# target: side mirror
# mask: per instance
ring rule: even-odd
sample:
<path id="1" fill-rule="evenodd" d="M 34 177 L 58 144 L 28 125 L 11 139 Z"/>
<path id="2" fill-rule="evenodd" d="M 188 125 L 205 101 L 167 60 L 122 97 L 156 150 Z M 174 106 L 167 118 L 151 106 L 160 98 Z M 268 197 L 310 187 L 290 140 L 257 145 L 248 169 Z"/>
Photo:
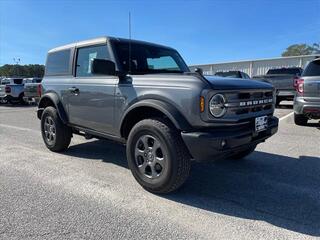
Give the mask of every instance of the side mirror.
<path id="1" fill-rule="evenodd" d="M 201 75 L 203 75 L 203 69 L 201 68 L 197 68 L 196 67 L 195 72 Z"/>
<path id="2" fill-rule="evenodd" d="M 115 67 L 115 63 L 109 60 L 101 59 L 93 59 L 91 63 L 91 73 L 95 74 L 108 75 L 115 75 L 116 73 Z"/>

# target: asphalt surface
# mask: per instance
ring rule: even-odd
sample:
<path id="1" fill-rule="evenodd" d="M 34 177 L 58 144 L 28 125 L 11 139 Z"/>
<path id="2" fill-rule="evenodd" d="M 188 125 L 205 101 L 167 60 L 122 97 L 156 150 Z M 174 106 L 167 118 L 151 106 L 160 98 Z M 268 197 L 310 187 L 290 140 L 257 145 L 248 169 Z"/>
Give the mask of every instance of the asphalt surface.
<path id="1" fill-rule="evenodd" d="M 320 238 L 320 125 L 315 121 L 306 127 L 300 127 L 293 124 L 292 106 L 288 104 L 276 110 L 276 115 L 281 119 L 279 131 L 276 135 L 259 146 L 253 154 L 240 161 L 228 160 L 205 164 L 193 163 L 190 177 L 184 186 L 176 193 L 165 196 L 158 196 L 147 192 L 140 187 L 133 178 L 127 166 L 124 147 L 108 141 L 94 140 L 87 141 L 77 136 L 73 138 L 69 151 L 59 154 L 48 151 L 42 141 L 35 113 L 35 107 L 26 107 L 0 106 L 0 239 L 184 239 L 305 239 Z"/>

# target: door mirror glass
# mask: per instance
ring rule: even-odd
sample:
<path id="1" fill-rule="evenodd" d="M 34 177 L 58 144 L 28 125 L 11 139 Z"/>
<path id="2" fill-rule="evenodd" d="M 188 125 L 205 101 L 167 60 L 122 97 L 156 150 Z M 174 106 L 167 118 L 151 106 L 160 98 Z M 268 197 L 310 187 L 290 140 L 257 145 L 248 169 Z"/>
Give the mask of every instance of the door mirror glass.
<path id="1" fill-rule="evenodd" d="M 92 74 L 110 75 L 115 75 L 116 72 L 115 67 L 115 63 L 109 60 L 101 59 L 96 59 L 96 58 L 91 60 L 91 70 Z"/>

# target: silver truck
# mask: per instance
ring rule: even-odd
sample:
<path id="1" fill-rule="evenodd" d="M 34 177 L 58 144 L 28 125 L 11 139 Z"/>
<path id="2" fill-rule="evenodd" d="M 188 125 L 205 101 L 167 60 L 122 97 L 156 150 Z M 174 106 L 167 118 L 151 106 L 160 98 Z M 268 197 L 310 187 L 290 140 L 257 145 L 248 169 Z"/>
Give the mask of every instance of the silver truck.
<path id="1" fill-rule="evenodd" d="M 5 88 L 8 83 L 9 85 L 11 81 L 9 80 L 11 79 L 4 78 L 0 80 L 0 103 L 7 103 L 6 96 Z"/>
<path id="2" fill-rule="evenodd" d="M 44 77 L 42 83 L 42 95 L 38 107 L 37 115 L 41 122 L 42 139 L 49 150 L 57 152 L 67 150 L 73 134 L 83 135 L 87 138 L 106 138 L 125 144 L 128 164 L 135 179 L 147 190 L 156 193 L 168 193 L 180 187 L 188 177 L 191 165 L 191 160 L 202 161 L 221 159 L 240 159 L 253 152 L 257 145 L 276 133 L 278 128 L 278 119 L 273 116 L 275 104 L 275 96 L 273 86 L 267 83 L 251 80 L 216 77 L 205 77 L 198 72 L 192 73 L 178 52 L 173 48 L 146 42 L 109 37 L 103 37 L 71 44 L 52 49 L 48 53 Z"/>
<path id="3" fill-rule="evenodd" d="M 302 74 L 301 78 L 297 79 L 295 84 L 296 88 L 296 95 L 294 101 L 294 118 L 295 124 L 304 126 L 305 124 L 306 126 L 309 119 L 320 119 L 320 57 L 310 62 L 305 69 Z"/>
<path id="4" fill-rule="evenodd" d="M 41 84 L 42 78 L 27 78 L 25 79 L 24 80 L 24 96 L 23 98 L 25 102 L 33 102 L 38 103 L 40 98 L 41 86 Z"/>
<path id="5" fill-rule="evenodd" d="M 23 78 L 8 78 L 10 79 L 10 83 L 5 85 L 5 100 L 10 103 L 14 104 L 19 103 L 24 104 L 25 102 L 23 98 L 24 96 L 24 83 Z"/>
<path id="6" fill-rule="evenodd" d="M 4 78 L 6 79 L 2 79 L 1 82 L 0 99 L 1 99 L 3 103 L 9 102 L 10 103 L 23 103 L 23 86 L 24 88 L 23 79 L 21 78 Z"/>
<path id="7" fill-rule="evenodd" d="M 299 67 L 292 67 L 288 68 L 283 68 L 269 69 L 265 75 L 259 76 L 254 76 L 253 79 L 267 82 L 271 83 L 274 87 L 276 91 L 276 105 L 279 105 L 281 101 L 286 100 L 293 100 L 295 93 L 294 83 L 299 76 L 301 76 L 303 69 Z"/>

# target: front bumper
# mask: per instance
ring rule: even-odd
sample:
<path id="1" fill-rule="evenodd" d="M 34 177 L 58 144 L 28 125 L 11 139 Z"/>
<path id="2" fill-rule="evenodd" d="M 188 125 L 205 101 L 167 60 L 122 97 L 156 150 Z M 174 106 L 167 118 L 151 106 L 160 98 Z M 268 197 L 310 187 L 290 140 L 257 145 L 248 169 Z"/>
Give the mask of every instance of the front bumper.
<path id="1" fill-rule="evenodd" d="M 300 115 L 304 115 L 309 117 L 310 118 L 320 119 L 320 99 L 317 99 L 317 101 L 305 101 L 304 97 L 295 97 L 294 104 L 294 110 L 295 114 Z"/>
<path id="2" fill-rule="evenodd" d="M 206 161 L 220 159 L 229 157 L 238 152 L 246 149 L 251 146 L 253 146 L 265 141 L 268 138 L 277 132 L 278 128 L 278 118 L 274 117 L 270 117 L 267 130 L 258 133 L 254 131 L 254 123 L 245 126 L 239 127 L 220 128 L 203 131 L 195 132 L 182 132 L 181 134 L 184 141 L 188 149 L 194 160 L 199 161 Z"/>

